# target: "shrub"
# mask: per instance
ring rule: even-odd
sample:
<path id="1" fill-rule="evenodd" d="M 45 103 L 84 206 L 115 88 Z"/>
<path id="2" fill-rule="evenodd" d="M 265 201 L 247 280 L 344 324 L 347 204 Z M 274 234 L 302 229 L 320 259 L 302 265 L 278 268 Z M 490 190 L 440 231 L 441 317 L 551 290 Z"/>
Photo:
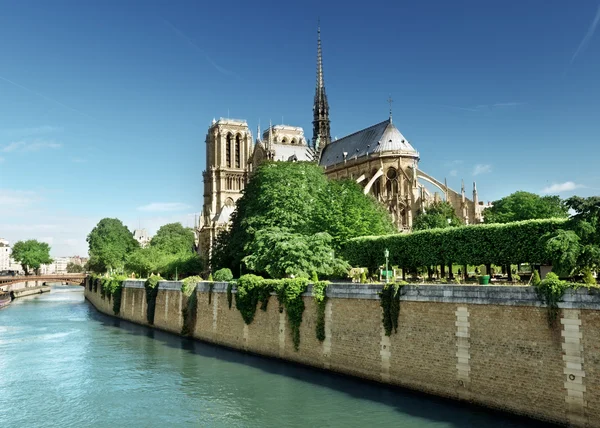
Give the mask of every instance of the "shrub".
<path id="1" fill-rule="evenodd" d="M 532 285 L 536 287 L 540 284 L 541 280 L 539 273 L 537 269 L 534 269 L 532 276 L 531 282 L 531 286 Z"/>
<path id="2" fill-rule="evenodd" d="M 214 281 L 212 273 L 210 273 L 208 277 L 207 281 L 212 282 Z"/>
<path id="3" fill-rule="evenodd" d="M 548 321 L 550 326 L 554 326 L 559 311 L 558 304 L 561 300 L 566 289 L 569 288 L 569 284 L 564 281 L 561 281 L 555 273 L 552 272 L 547 275 L 545 279 L 541 281 L 537 287 L 536 287 L 539 298 L 547 305 L 548 311 Z"/>
<path id="4" fill-rule="evenodd" d="M 233 276 L 232 271 L 228 268 L 223 268 L 218 270 L 217 270 L 214 275 L 214 281 L 223 282 L 228 282 L 232 280 L 233 280 Z"/>
<path id="5" fill-rule="evenodd" d="M 583 274 L 583 282 L 588 285 L 597 285 L 597 282 L 592 273 L 591 269 L 589 267 L 584 269 Z"/>
<path id="6" fill-rule="evenodd" d="M 367 283 L 367 276 L 366 269 L 363 269 L 361 273 L 360 280 L 361 283 Z"/>

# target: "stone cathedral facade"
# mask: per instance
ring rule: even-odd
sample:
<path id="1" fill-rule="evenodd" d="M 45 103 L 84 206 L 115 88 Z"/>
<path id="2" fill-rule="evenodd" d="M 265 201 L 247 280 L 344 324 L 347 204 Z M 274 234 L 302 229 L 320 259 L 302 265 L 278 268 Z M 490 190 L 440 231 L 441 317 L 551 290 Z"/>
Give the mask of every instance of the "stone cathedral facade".
<path id="1" fill-rule="evenodd" d="M 459 192 L 450 189 L 447 185 L 419 169 L 420 154 L 393 123 L 391 107 L 389 116 L 386 120 L 332 142 L 330 129 L 329 108 L 324 81 L 320 27 L 318 31 L 316 86 L 313 108 L 313 131 L 311 144 L 306 140 L 303 128 L 285 125 L 272 125 L 261 135 L 260 128 L 254 141 L 246 120 L 228 119 L 213 120 L 206 136 L 206 169 L 203 173 L 204 191 L 203 211 L 196 229 L 200 254 L 207 259 L 220 231 L 228 227 L 231 215 L 253 171 L 264 161 L 314 161 L 323 167 L 327 176 L 333 179 L 351 178 L 363 186 L 365 194 L 370 194 L 387 207 L 399 231 L 410 231 L 415 215 L 427 210 L 427 206 L 436 201 L 444 200 L 451 203 L 459 217 L 466 224 L 482 222 L 482 212 L 485 206 L 478 201 L 477 184 L 473 183 L 472 200 L 466 197 L 464 181 Z M 432 193 L 427 187 L 437 189 Z"/>

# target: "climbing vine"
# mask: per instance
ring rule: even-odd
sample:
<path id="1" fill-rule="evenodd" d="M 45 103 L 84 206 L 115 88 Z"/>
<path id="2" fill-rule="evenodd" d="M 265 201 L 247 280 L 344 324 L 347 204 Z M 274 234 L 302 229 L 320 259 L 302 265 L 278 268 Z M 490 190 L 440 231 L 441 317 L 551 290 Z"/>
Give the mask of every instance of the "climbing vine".
<path id="1" fill-rule="evenodd" d="M 231 309 L 232 305 L 232 289 L 234 284 L 233 282 L 229 282 L 227 288 L 227 294 L 228 308 Z"/>
<path id="2" fill-rule="evenodd" d="M 183 320 L 181 334 L 186 336 L 192 333 L 196 315 L 197 307 L 197 298 L 196 291 L 197 283 L 203 280 L 200 276 L 192 276 L 184 279 L 182 282 L 181 291 L 183 295 L 183 303 L 182 312 Z"/>
<path id="3" fill-rule="evenodd" d="M 305 307 L 302 295 L 306 290 L 308 285 L 308 279 L 304 278 L 297 278 L 295 279 L 284 279 L 276 291 L 280 306 L 280 312 L 282 307 L 285 307 L 289 323 L 291 328 L 292 339 L 296 352 L 299 348 L 300 338 L 300 333 L 299 329 Z"/>
<path id="4" fill-rule="evenodd" d="M 571 286 L 565 281 L 561 281 L 557 275 L 551 272 L 547 274 L 546 278 L 538 283 L 536 287 L 537 294 L 540 299 L 547 307 L 548 322 L 550 327 L 554 327 L 559 311 L 558 304 L 561 300 L 564 294 L 566 289 Z"/>
<path id="5" fill-rule="evenodd" d="M 313 284 L 312 290 L 313 296 L 316 306 L 317 311 L 316 330 L 316 336 L 319 341 L 323 341 L 326 337 L 325 332 L 325 310 L 328 297 L 327 298 L 326 291 L 328 286 L 328 282 L 324 281 L 318 281 Z"/>
<path id="6" fill-rule="evenodd" d="M 397 332 L 400 309 L 400 304 L 401 288 L 406 284 L 402 283 L 392 283 L 390 284 L 385 284 L 383 288 L 379 293 L 380 299 L 380 305 L 383 311 L 382 321 L 386 336 L 390 336 L 392 332 Z"/>
<path id="7" fill-rule="evenodd" d="M 152 275 L 145 281 L 145 286 L 147 306 L 147 320 L 149 324 L 153 324 L 154 322 L 156 299 L 158 292 L 158 282 L 163 279 L 158 275 Z"/>
<path id="8" fill-rule="evenodd" d="M 210 305 L 212 302 L 212 297 L 214 285 L 214 282 L 210 282 L 209 285 L 208 303 Z"/>
<path id="9" fill-rule="evenodd" d="M 235 297 L 236 308 L 239 310 L 245 323 L 249 324 L 253 321 L 259 299 L 261 292 L 260 288 L 266 286 L 262 277 L 250 274 L 248 274 L 240 277 L 237 282 L 237 291 Z"/>

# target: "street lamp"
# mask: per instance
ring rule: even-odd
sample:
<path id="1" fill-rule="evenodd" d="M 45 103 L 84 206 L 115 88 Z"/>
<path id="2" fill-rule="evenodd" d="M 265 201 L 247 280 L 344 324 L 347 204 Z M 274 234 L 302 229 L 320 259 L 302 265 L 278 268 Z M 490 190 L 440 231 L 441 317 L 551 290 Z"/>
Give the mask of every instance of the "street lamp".
<path id="1" fill-rule="evenodd" d="M 386 248 L 384 252 L 384 253 L 386 260 L 386 265 L 385 269 L 386 281 L 384 282 L 389 283 L 388 266 L 389 250 Z"/>

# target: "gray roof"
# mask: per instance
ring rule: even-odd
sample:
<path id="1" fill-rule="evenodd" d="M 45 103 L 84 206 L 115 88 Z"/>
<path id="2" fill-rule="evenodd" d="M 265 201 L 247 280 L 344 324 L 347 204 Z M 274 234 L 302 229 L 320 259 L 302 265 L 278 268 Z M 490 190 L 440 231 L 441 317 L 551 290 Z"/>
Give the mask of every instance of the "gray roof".
<path id="1" fill-rule="evenodd" d="M 343 163 L 345 159 L 349 161 L 375 153 L 393 153 L 404 154 L 413 157 L 419 157 L 416 151 L 389 119 L 382 122 L 332 142 L 324 148 L 319 162 L 321 166 L 329 167 L 339 163 Z"/>
<path id="2" fill-rule="evenodd" d="M 301 161 L 312 161 L 312 156 L 309 147 L 305 145 L 271 144 L 271 148 L 274 150 L 275 154 L 274 161 L 288 161 L 292 160 Z"/>

